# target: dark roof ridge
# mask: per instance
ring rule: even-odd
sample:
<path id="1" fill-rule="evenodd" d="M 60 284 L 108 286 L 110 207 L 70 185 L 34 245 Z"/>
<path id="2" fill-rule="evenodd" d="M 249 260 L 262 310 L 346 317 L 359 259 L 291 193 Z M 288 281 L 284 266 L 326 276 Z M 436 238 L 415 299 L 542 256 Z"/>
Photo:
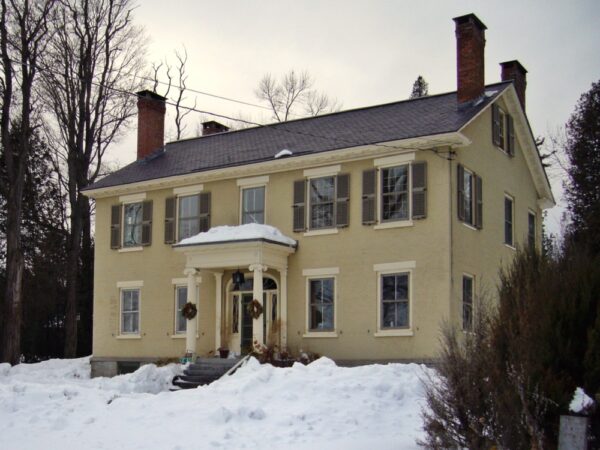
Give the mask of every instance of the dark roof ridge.
<path id="1" fill-rule="evenodd" d="M 186 142 L 196 140 L 213 138 L 225 135 L 230 135 L 245 132 L 262 128 L 275 128 L 287 124 L 318 119 L 325 117 L 366 110 L 373 109 L 395 105 L 403 103 L 412 102 L 456 94 L 457 91 L 450 91 L 448 92 L 440 93 L 411 99 L 407 99 L 367 106 L 353 108 L 341 111 L 332 112 L 316 116 L 304 117 L 281 122 L 276 122 L 235 130 L 231 130 L 224 132 L 211 134 L 206 136 L 198 136 L 167 142 L 165 146 L 182 142 Z M 512 83 L 512 79 L 486 85 L 485 88 L 494 87 L 500 85 L 508 85 Z"/>

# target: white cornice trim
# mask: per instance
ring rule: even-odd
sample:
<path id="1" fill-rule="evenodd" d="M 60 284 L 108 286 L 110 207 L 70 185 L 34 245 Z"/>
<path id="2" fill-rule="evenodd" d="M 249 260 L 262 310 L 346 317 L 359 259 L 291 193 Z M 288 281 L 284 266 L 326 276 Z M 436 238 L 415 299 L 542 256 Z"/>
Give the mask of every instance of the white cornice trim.
<path id="1" fill-rule="evenodd" d="M 336 275 L 340 273 L 339 267 L 329 267 L 327 268 L 321 268 L 305 269 L 302 271 L 302 275 L 305 276 L 313 276 L 332 275 Z"/>
<path id="2" fill-rule="evenodd" d="M 117 282 L 117 288 L 139 288 L 143 287 L 144 283 L 143 280 L 137 280 L 133 281 L 121 281 Z"/>
<path id="3" fill-rule="evenodd" d="M 416 261 L 402 261 L 400 262 L 382 263 L 373 265 L 373 270 L 376 272 L 385 272 L 403 270 L 408 270 L 416 268 Z"/>
<path id="4" fill-rule="evenodd" d="M 380 143 L 376 145 L 365 145 L 279 159 L 274 159 L 267 161 L 192 173 L 148 180 L 139 182 L 84 191 L 83 194 L 91 198 L 102 198 L 115 196 L 136 191 L 148 191 L 180 187 L 196 183 L 207 183 L 212 181 L 241 178 L 283 172 L 313 168 L 318 165 L 349 162 L 393 155 L 425 149 L 448 147 L 462 147 L 470 144 L 470 140 L 459 132 L 450 132 L 441 134 Z"/>

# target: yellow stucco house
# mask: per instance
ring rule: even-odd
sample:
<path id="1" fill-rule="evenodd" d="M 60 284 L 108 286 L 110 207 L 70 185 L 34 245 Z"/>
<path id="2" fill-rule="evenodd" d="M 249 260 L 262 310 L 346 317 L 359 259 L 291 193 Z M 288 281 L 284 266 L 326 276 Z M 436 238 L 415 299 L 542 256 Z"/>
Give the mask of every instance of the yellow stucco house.
<path id="1" fill-rule="evenodd" d="M 85 193 L 96 200 L 96 249 L 94 289 L 93 374 L 116 374 L 118 364 L 183 356 L 187 351 L 206 356 L 223 346 L 239 354 L 256 342 L 287 348 L 292 352 L 312 351 L 340 361 L 427 360 L 435 357 L 441 321 L 446 319 L 468 330 L 472 323 L 474 294 L 495 288 L 499 268 L 513 257 L 518 246 L 541 245 L 542 211 L 555 203 L 525 112 L 526 71 L 516 60 L 501 64 L 501 83 L 484 85 L 484 24 L 472 14 L 456 18 L 458 91 L 231 132 L 216 122 L 205 123 L 202 137 L 163 144 L 165 99 L 148 91 L 139 93 L 138 160 L 92 185 Z M 180 314 L 187 302 L 196 305 L 198 316 L 188 321 Z"/>

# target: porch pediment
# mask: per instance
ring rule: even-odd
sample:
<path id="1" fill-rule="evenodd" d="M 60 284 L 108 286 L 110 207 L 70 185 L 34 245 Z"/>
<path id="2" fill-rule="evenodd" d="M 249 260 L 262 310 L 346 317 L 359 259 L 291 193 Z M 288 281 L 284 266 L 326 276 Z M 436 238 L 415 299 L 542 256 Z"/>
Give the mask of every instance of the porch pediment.
<path id="1" fill-rule="evenodd" d="M 287 269 L 287 257 L 295 252 L 297 245 L 296 241 L 284 235 L 277 229 L 268 225 L 248 224 L 237 226 L 226 226 L 214 227 L 208 231 L 186 239 L 173 246 L 175 251 L 183 253 L 186 258 L 186 267 L 209 270 L 220 269 L 231 269 L 254 264 L 261 264 L 278 270 Z"/>

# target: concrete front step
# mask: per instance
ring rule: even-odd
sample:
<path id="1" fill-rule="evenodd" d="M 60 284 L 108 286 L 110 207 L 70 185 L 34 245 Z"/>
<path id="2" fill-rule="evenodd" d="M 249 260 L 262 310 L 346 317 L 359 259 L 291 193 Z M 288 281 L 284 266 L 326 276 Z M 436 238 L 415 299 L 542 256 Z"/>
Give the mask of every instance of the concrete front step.
<path id="1" fill-rule="evenodd" d="M 185 389 L 195 388 L 201 385 L 208 384 L 220 378 L 232 368 L 239 360 L 237 359 L 203 358 L 197 358 L 196 362 L 191 364 L 184 370 L 184 374 L 176 376 L 173 380 L 173 385 Z"/>

